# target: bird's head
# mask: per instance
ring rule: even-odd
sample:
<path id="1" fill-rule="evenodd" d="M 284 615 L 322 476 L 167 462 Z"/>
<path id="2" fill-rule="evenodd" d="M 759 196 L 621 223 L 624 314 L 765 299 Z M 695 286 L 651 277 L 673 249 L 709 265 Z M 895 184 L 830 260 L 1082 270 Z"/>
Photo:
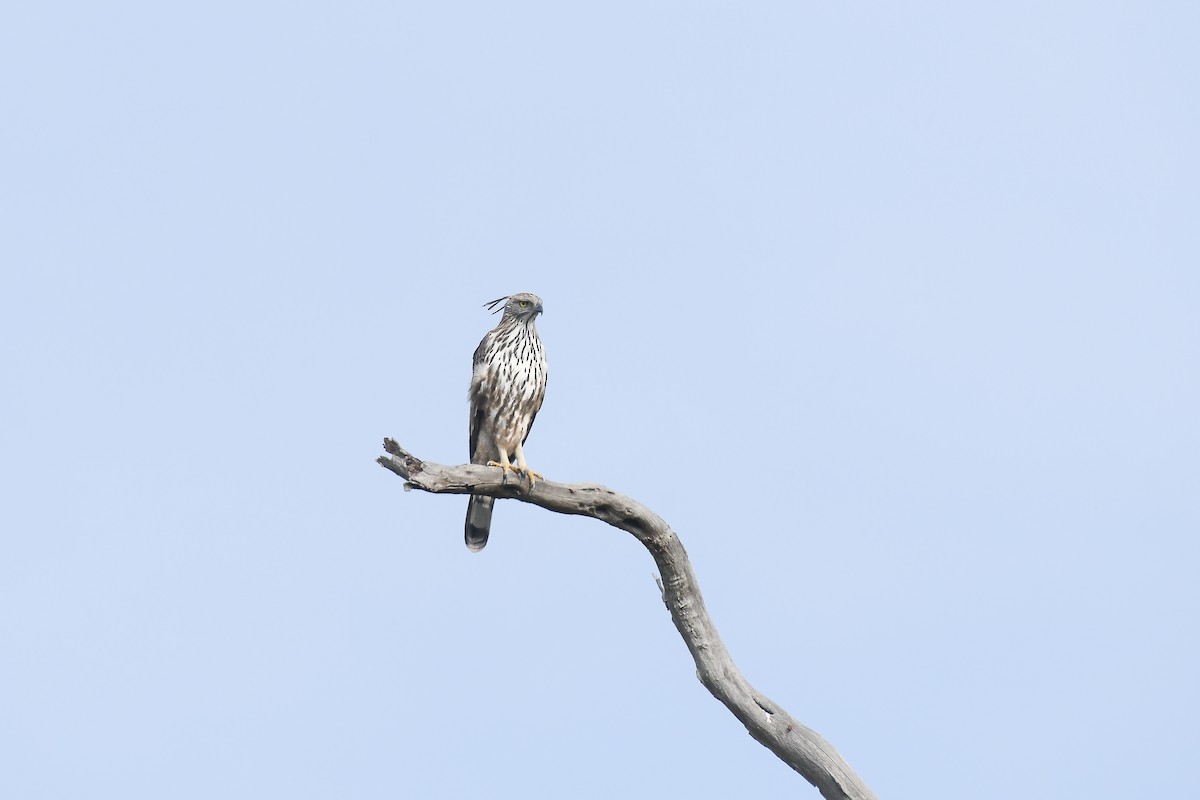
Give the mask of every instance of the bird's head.
<path id="1" fill-rule="evenodd" d="M 507 297 L 503 297 L 486 304 L 487 308 L 492 309 L 494 313 L 500 310 L 499 305 L 503 303 L 502 309 L 506 318 L 513 318 L 523 321 L 530 321 L 543 311 L 542 301 L 538 296 L 530 293 L 519 293 Z"/>

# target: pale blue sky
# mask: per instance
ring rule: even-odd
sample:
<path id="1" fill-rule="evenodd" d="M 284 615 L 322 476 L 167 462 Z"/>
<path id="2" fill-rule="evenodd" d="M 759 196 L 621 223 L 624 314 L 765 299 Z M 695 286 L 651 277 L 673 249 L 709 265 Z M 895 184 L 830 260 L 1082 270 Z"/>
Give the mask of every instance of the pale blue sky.
<path id="1" fill-rule="evenodd" d="M 651 558 L 630 537 L 595 523 L 501 501 L 487 551 L 472 556 L 461 543 L 465 499 L 411 494 L 373 461 L 386 434 L 432 461 L 465 461 L 470 353 L 494 320 L 481 304 L 517 290 L 541 294 L 551 385 L 525 453 L 551 480 L 603 482 L 656 508 L 684 539 L 717 625 L 748 679 L 833 743 L 882 798 L 1169 797 L 1196 785 L 1200 591 L 1200 242 L 1200 14 L 1195 3 L 346 3 L 10 4 L 0 16 L 0 362 L 3 369 L 0 487 L 0 796 L 8 798 L 538 798 L 819 796 L 757 744 L 704 689 L 657 595 Z"/>

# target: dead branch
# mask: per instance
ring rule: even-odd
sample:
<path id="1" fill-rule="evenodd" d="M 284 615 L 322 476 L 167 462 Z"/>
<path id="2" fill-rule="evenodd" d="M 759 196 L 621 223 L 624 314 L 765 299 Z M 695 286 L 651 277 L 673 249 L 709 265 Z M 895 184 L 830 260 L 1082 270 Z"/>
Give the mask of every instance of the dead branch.
<path id="1" fill-rule="evenodd" d="M 376 461 L 405 480 L 405 486 L 437 494 L 477 494 L 518 499 L 558 513 L 589 516 L 634 535 L 650 552 L 660 572 L 663 599 L 695 662 L 699 681 L 744 724 L 751 736 L 808 780 L 827 800 L 875 800 L 875 796 L 829 743 L 751 686 L 735 666 L 707 612 L 696 579 L 682 543 L 669 526 L 646 506 L 600 485 L 539 481 L 532 490 L 523 478 L 506 477 L 500 468 L 475 465 L 449 466 L 422 461 L 400 447 L 394 440 L 384 439 L 384 448 L 390 455 Z"/>

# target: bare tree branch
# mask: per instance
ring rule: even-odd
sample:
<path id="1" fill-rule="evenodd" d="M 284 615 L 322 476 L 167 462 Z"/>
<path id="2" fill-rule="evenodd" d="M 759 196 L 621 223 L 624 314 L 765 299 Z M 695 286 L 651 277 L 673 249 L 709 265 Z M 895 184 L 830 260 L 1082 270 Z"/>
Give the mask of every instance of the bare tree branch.
<path id="1" fill-rule="evenodd" d="M 415 488 L 432 493 L 475 494 L 518 499 L 558 513 L 589 516 L 632 534 L 648 549 L 660 570 L 662 597 L 695 662 L 699 681 L 744 724 L 751 736 L 808 780 L 829 800 L 873 800 L 877 798 L 826 740 L 791 717 L 787 712 L 753 688 L 735 666 L 705 608 L 699 587 L 681 541 L 663 520 L 644 505 L 600 485 L 539 481 L 532 489 L 524 478 L 507 476 L 500 468 L 475 465 L 448 466 L 421 461 L 390 439 L 383 440 L 389 456 L 377 458 L 378 463 L 405 479 L 405 489 Z"/>

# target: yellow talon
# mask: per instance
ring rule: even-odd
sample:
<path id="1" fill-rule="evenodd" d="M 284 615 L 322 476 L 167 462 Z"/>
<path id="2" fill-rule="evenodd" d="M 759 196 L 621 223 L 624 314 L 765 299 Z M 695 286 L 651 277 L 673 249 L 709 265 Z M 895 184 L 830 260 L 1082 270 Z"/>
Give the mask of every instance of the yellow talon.
<path id="1" fill-rule="evenodd" d="M 501 467 L 506 472 L 511 471 L 520 472 L 520 468 L 506 461 L 504 462 L 488 461 L 486 466 Z"/>
<path id="2" fill-rule="evenodd" d="M 525 466 L 526 467 L 518 467 L 517 470 L 524 472 L 529 479 L 531 486 L 535 484 L 538 479 L 544 480 L 544 476 L 541 474 Z"/>

